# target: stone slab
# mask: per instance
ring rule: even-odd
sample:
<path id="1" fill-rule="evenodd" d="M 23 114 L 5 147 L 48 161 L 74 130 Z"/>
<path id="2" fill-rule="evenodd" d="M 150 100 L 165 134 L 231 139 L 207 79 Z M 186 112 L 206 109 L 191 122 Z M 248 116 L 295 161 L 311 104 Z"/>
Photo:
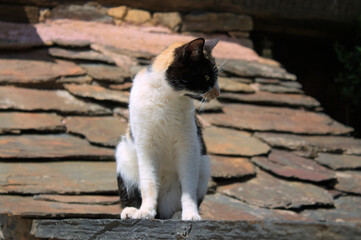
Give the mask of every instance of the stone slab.
<path id="1" fill-rule="evenodd" d="M 259 131 L 286 132 L 305 134 L 343 134 L 351 132 L 352 128 L 347 127 L 337 122 L 324 114 L 294 109 L 270 107 L 257 106 L 242 104 L 228 104 L 222 108 L 224 113 L 218 114 L 219 113 L 204 115 L 205 119 L 215 125 L 227 127 L 231 127 L 248 130 Z"/>
<path id="2" fill-rule="evenodd" d="M 103 87 L 95 85 L 90 85 L 66 84 L 64 87 L 72 94 L 76 96 L 95 99 L 95 100 L 102 101 L 111 101 L 127 105 L 129 104 L 129 92 L 124 91 L 120 91 L 107 89 Z"/>
<path id="3" fill-rule="evenodd" d="M 195 112 L 199 113 L 208 112 L 218 112 L 222 110 L 223 104 L 222 104 L 217 100 L 213 100 L 209 102 L 201 102 L 197 100 L 195 100 L 193 101 L 194 107 L 194 109 L 198 111 Z"/>
<path id="4" fill-rule="evenodd" d="M 6 136 L 0 136 L 0 159 L 47 159 L 51 158 L 62 159 L 74 159 L 78 158 L 83 159 L 106 159 L 108 160 L 113 159 L 114 151 L 110 149 L 97 147 L 91 145 L 85 140 L 69 135 L 64 134 L 52 135 L 42 135 L 29 134 L 25 135 L 17 136 L 12 135 Z"/>
<path id="5" fill-rule="evenodd" d="M 98 61 L 112 64 L 116 63 L 111 58 L 92 50 L 71 50 L 55 47 L 53 47 L 48 49 L 50 55 L 54 57 L 76 60 L 81 60 Z"/>
<path id="6" fill-rule="evenodd" d="M 218 80 L 219 86 L 221 91 L 231 92 L 235 92 L 252 93 L 256 91 L 248 84 L 242 83 L 232 80 L 232 78 L 219 77 Z"/>
<path id="7" fill-rule="evenodd" d="M 302 136 L 290 134 L 268 133 L 261 133 L 257 132 L 254 136 L 258 138 L 267 143 L 273 147 L 277 147 L 284 148 L 292 150 L 297 150 L 309 152 L 326 152 L 341 153 L 350 154 L 361 155 L 361 140 L 350 137 L 336 136 Z"/>
<path id="8" fill-rule="evenodd" d="M 312 109 L 320 106 L 320 103 L 312 97 L 299 94 L 276 94 L 265 92 L 258 91 L 253 94 L 245 94 L 223 93 L 221 94 L 221 98 L 227 100 L 239 102 L 250 103 L 274 106 L 279 106 L 300 107 L 310 108 Z"/>
<path id="9" fill-rule="evenodd" d="M 89 103 L 80 100 L 74 97 L 66 91 L 62 90 L 57 90 L 53 91 L 47 90 L 42 90 L 19 88 L 7 86 L 2 86 L 0 89 L 0 109 L 7 110 L 41 111 L 52 111 L 64 113 L 88 114 L 91 115 L 108 114 L 112 111 L 94 103 Z"/>
<path id="10" fill-rule="evenodd" d="M 334 181 L 336 180 L 334 172 L 318 164 L 314 161 L 296 155 L 290 152 L 278 150 L 272 150 L 268 157 L 253 157 L 252 162 L 263 169 L 281 177 L 308 181 L 312 182 L 316 182 Z"/>
<path id="11" fill-rule="evenodd" d="M 340 171 L 336 172 L 337 181 L 339 182 L 335 185 L 335 189 L 344 192 L 352 193 L 361 195 L 361 172 L 359 171 Z"/>
<path id="12" fill-rule="evenodd" d="M 91 77 L 87 75 L 82 75 L 84 76 L 70 77 L 61 77 L 61 78 L 56 80 L 56 83 L 71 84 L 69 83 L 76 84 L 90 84 L 92 82 L 92 78 Z"/>
<path id="13" fill-rule="evenodd" d="M 115 90 L 123 91 L 130 90 L 133 84 L 132 82 L 126 82 L 122 84 L 112 84 L 108 85 L 108 88 Z"/>
<path id="14" fill-rule="evenodd" d="M 116 169 L 115 162 L 67 161 L 63 162 L 48 162 L 45 164 L 40 162 L 36 163 L 0 163 L 0 192 L 8 194 L 91 194 L 95 195 L 104 193 L 108 194 L 110 193 L 117 194 L 118 189 L 116 181 Z"/>
<path id="15" fill-rule="evenodd" d="M 279 209 L 299 209 L 304 207 L 327 206 L 333 206 L 333 197 L 325 190 L 309 183 L 291 182 L 279 179 L 263 171 L 258 169 L 256 177 L 246 182 L 240 182 L 218 187 L 217 191 L 245 202 L 249 204 L 264 208 Z"/>
<path id="16" fill-rule="evenodd" d="M 302 94 L 303 92 L 303 91 L 297 88 L 292 88 L 283 86 L 271 85 L 261 85 L 260 88 L 261 91 L 271 92 L 272 93 L 283 93 L 292 94 L 290 93 L 298 94 Z"/>
<path id="17" fill-rule="evenodd" d="M 345 155 L 338 154 L 320 153 L 316 159 L 315 160 L 320 164 L 328 167 L 335 170 L 346 170 L 361 169 L 361 157 L 359 156 Z"/>
<path id="18" fill-rule="evenodd" d="M 106 205 L 110 205 L 119 204 L 119 196 L 114 196 L 92 195 L 63 195 L 45 194 L 42 194 L 38 195 L 34 195 L 33 199 L 37 200 L 55 202 L 67 203 L 78 204 L 91 204 Z"/>
<path id="19" fill-rule="evenodd" d="M 130 76 L 128 72 L 120 67 L 107 65 L 103 64 L 80 64 L 81 67 L 85 69 L 88 74 L 89 75 L 93 78 L 99 81 L 103 81 L 115 83 L 120 83 L 124 82 L 124 79 L 129 77 Z"/>
<path id="20" fill-rule="evenodd" d="M 244 178 L 256 175 L 255 170 L 255 169 L 253 165 L 249 160 L 248 158 L 232 157 L 216 156 L 212 155 L 211 157 L 210 155 L 211 171 L 211 176 L 214 178 L 221 179 Z"/>
<path id="21" fill-rule="evenodd" d="M 253 156 L 257 155 L 266 154 L 270 150 L 269 146 L 265 144 L 257 139 L 250 136 L 246 133 L 239 131 L 231 129 L 212 127 L 204 129 L 203 134 L 207 148 L 208 152 L 214 154 L 228 155 L 239 156 Z"/>
<path id="22" fill-rule="evenodd" d="M 114 147 L 119 141 L 122 135 L 125 134 L 128 125 L 126 120 L 122 118 L 108 116 L 110 117 L 69 117 L 65 118 L 64 122 L 69 132 L 84 136 L 89 142 L 107 146 L 111 146 Z"/>
<path id="23" fill-rule="evenodd" d="M 19 133 L 25 131 L 51 132 L 65 131 L 65 127 L 62 123 L 62 117 L 59 116 L 53 113 L 32 113 L 10 112 L 0 112 L 0 134 L 7 133 Z"/>

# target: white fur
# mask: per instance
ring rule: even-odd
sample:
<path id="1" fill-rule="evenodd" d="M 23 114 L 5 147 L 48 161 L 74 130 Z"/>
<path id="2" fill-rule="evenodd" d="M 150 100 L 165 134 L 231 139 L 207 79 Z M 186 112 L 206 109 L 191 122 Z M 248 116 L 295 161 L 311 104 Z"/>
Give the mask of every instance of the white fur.
<path id="1" fill-rule="evenodd" d="M 130 113 L 130 124 L 135 143 L 124 135 L 116 150 L 117 173 L 121 175 L 128 188 L 137 188 L 141 191 L 142 203 L 140 209 L 124 208 L 120 218 L 154 218 L 157 210 L 161 218 L 171 218 L 175 212 L 182 210 L 182 220 L 200 220 L 197 204 L 197 199 L 202 199 L 206 193 L 208 181 L 210 174 L 209 158 L 205 155 L 201 156 L 200 151 L 201 146 L 197 134 L 197 130 L 193 111 L 194 107 L 191 99 L 183 95 L 185 93 L 174 91 L 165 80 L 164 72 L 144 71 L 135 76 L 130 97 L 129 109 Z"/>

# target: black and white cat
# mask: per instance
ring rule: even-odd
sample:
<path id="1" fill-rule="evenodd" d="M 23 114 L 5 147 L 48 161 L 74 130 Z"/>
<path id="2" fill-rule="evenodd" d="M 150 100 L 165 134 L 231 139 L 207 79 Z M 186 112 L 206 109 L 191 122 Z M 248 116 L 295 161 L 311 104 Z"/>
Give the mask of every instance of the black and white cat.
<path id="1" fill-rule="evenodd" d="M 128 133 L 123 136 L 116 149 L 117 173 L 118 183 L 123 210 L 121 214 L 121 219 L 132 218 L 170 218 L 178 211 L 182 211 L 182 220 L 201 220 L 198 208 L 207 191 L 207 186 L 210 175 L 210 165 L 200 127 L 196 120 L 192 97 L 209 101 L 220 95 L 218 84 L 218 71 L 211 53 L 218 40 L 205 41 L 202 37 L 187 43 L 174 43 L 157 56 L 153 62 L 148 68 L 141 71 L 135 77 L 131 91 L 129 108 L 130 116 Z"/>

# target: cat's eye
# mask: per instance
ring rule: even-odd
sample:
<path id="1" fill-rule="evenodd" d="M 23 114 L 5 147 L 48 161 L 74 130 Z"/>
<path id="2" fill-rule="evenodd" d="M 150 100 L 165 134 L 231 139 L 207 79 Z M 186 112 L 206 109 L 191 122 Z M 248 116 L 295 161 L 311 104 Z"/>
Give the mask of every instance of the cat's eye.
<path id="1" fill-rule="evenodd" d="M 211 80 L 209 79 L 211 78 L 207 75 L 204 76 L 207 81 Z"/>

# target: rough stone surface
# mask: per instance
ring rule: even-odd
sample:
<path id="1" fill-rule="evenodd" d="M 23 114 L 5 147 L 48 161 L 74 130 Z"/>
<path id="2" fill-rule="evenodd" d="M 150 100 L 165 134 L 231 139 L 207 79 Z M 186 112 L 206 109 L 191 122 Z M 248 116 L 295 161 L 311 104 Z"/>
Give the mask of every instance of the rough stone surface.
<path id="1" fill-rule="evenodd" d="M 216 154 L 246 156 L 253 156 L 257 155 L 266 154 L 270 150 L 269 146 L 254 138 L 243 132 L 235 130 L 223 128 L 211 127 L 204 129 L 203 133 L 208 152 L 211 153 Z"/>
<path id="2" fill-rule="evenodd" d="M 89 114 L 93 115 L 110 113 L 110 110 L 103 107 L 99 105 L 82 101 L 74 97 L 66 91 L 60 90 L 53 91 L 45 90 L 40 90 L 20 88 L 10 87 L 5 86 L 0 88 L 0 109 L 6 109 L 4 110 L 12 109 L 30 111 L 40 110 L 43 111 L 53 111 L 67 113 L 74 113 Z"/>
<path id="3" fill-rule="evenodd" d="M 267 133 L 255 133 L 255 137 L 256 137 L 271 145 L 273 147 L 279 147 L 288 149 L 293 150 L 299 150 L 311 152 L 326 152 L 343 153 L 350 154 L 361 155 L 361 140 L 350 137 L 332 136 L 301 136 L 289 134 Z"/>
<path id="4" fill-rule="evenodd" d="M 65 83 L 82 84 L 90 84 L 92 82 L 92 78 L 90 76 L 86 75 L 82 76 L 72 77 L 63 77 L 59 79 L 57 79 L 56 83 Z"/>
<path id="5" fill-rule="evenodd" d="M 126 21 L 135 24 L 142 24 L 150 21 L 151 20 L 151 16 L 149 12 L 147 11 L 142 10 L 138 9 L 128 9 L 127 13 L 124 19 Z"/>
<path id="6" fill-rule="evenodd" d="M 181 16 L 179 12 L 167 12 L 163 13 L 161 12 L 157 12 L 153 14 L 153 20 L 155 24 L 157 24 L 168 27 L 169 28 L 174 31 L 178 31 L 182 22 L 182 20 Z"/>
<path id="7" fill-rule="evenodd" d="M 69 159 L 71 158 L 94 159 L 113 159 L 114 151 L 110 149 L 103 148 L 92 146 L 86 141 L 66 134 L 52 135 L 41 135 L 27 134 L 29 135 L 15 136 L 10 135 L 8 136 L 0 136 L 0 159 L 20 159 L 65 158 Z"/>
<path id="8" fill-rule="evenodd" d="M 62 118 L 56 114 L 48 113 L 32 113 L 10 112 L 0 112 L 0 134 L 9 133 L 19 133 L 25 131 L 53 132 L 65 131 L 65 127 L 62 123 Z"/>
<path id="9" fill-rule="evenodd" d="M 334 154 L 324 153 L 320 153 L 316 159 L 315 159 L 318 163 L 333 169 L 338 170 L 344 170 L 361 169 L 361 157 L 359 156 L 346 155 Z"/>
<path id="10" fill-rule="evenodd" d="M 131 83 L 133 82 L 125 82 L 127 83 L 119 84 L 111 84 L 107 87 L 114 90 L 124 91 L 125 90 L 130 90 L 133 84 Z"/>
<path id="11" fill-rule="evenodd" d="M 233 183 L 233 184 L 218 187 L 218 191 L 241 200 L 249 204 L 265 208 L 294 209 L 305 207 L 318 206 L 333 206 L 333 200 L 331 195 L 326 190 L 308 183 L 292 182 L 285 181 L 274 177 L 264 171 L 258 170 L 256 177 L 246 182 Z"/>
<path id="12" fill-rule="evenodd" d="M 101 101 L 110 101 L 117 102 L 123 104 L 129 104 L 129 92 L 113 90 L 107 89 L 103 87 L 95 85 L 87 85 L 67 84 L 69 85 L 65 85 L 65 88 L 72 94 L 76 96 L 95 99 Z"/>
<path id="13" fill-rule="evenodd" d="M 117 193 L 117 188 L 115 168 L 115 162 L 94 162 L 84 161 L 85 162 L 68 161 L 64 162 L 49 162 L 45 164 L 41 163 L 0 163 L 0 192 L 10 194 L 49 194 L 53 193 L 62 194 L 76 194 L 85 193 L 90 194 L 113 193 Z"/>
<path id="14" fill-rule="evenodd" d="M 65 39 L 60 38 L 58 39 L 52 39 L 52 43 L 55 45 L 63 47 L 78 48 L 85 48 L 89 47 L 91 43 L 88 40 L 84 39 L 83 40 Z"/>
<path id="15" fill-rule="evenodd" d="M 127 12 L 127 7 L 125 6 L 119 6 L 117 7 L 113 7 L 108 9 L 107 14 L 112 17 L 119 19 L 123 19 L 125 16 Z"/>
<path id="16" fill-rule="evenodd" d="M 313 161 L 296 155 L 290 152 L 278 150 L 272 150 L 268 157 L 256 157 L 252 158 L 252 162 L 260 167 L 277 175 L 282 177 L 299 179 L 313 182 L 317 182 L 332 181 L 336 180 L 334 172 L 320 165 Z"/>
<path id="17" fill-rule="evenodd" d="M 182 31 L 195 32 L 217 32 L 240 31 L 250 31 L 253 29 L 253 25 L 252 18 L 246 15 L 238 15 L 230 13 L 191 13 L 184 16 L 183 19 Z"/>
<path id="18" fill-rule="evenodd" d="M 210 114 L 205 116 L 206 120 L 216 125 L 230 127 L 235 127 L 241 129 L 264 131 L 289 132 L 295 133 L 312 134 L 343 134 L 351 132 L 353 130 L 337 122 L 324 114 L 300 110 L 283 108 L 267 107 L 239 104 L 229 104 L 223 107 L 223 114 Z"/>
<path id="19" fill-rule="evenodd" d="M 248 84 L 242 83 L 232 80 L 232 78 L 219 77 L 218 80 L 219 86 L 221 91 L 232 92 L 237 92 L 252 93 L 256 91 Z"/>
<path id="20" fill-rule="evenodd" d="M 218 112 L 222 110 L 222 108 L 223 104 L 216 100 L 211 100 L 213 101 L 206 103 L 208 102 L 201 102 L 197 100 L 194 100 L 193 102 L 194 106 L 198 113 L 207 112 Z"/>
<path id="21" fill-rule="evenodd" d="M 115 63 L 111 58 L 97 52 L 90 50 L 70 50 L 54 47 L 50 48 L 49 49 L 49 53 L 51 56 L 68 59 L 81 60 L 98 61 L 113 64 Z"/>
<path id="22" fill-rule="evenodd" d="M 210 158 L 211 168 L 211 176 L 214 178 L 230 179 L 235 178 L 240 178 L 249 177 L 255 175 L 255 169 L 252 163 L 247 158 L 233 157 L 216 156 L 212 155 Z"/>
<path id="23" fill-rule="evenodd" d="M 260 85 L 260 90 L 263 91 L 274 93 L 292 93 L 299 94 L 303 93 L 303 91 L 299 89 L 295 88 L 291 88 L 283 86 L 269 85 L 262 85 L 261 87 Z"/>
<path id="24" fill-rule="evenodd" d="M 119 204 L 119 196 L 114 196 L 92 195 L 55 195 L 45 194 L 41 194 L 39 195 L 34 195 L 34 199 L 37 200 L 55 202 L 67 203 L 78 204 L 91 204 L 108 205 Z"/>
<path id="25" fill-rule="evenodd" d="M 339 182 L 335 185 L 335 189 L 344 192 L 352 193 L 357 194 L 361 194 L 361 172 L 359 171 L 342 171 L 336 172 L 337 181 Z"/>
<path id="26" fill-rule="evenodd" d="M 240 102 L 259 104 L 265 105 L 284 106 L 296 107 L 315 108 L 320 106 L 320 103 L 312 97 L 299 94 L 276 94 L 265 92 L 260 92 L 260 91 L 253 94 L 245 94 L 223 93 L 221 94 L 221 98 L 233 101 Z"/>
<path id="27" fill-rule="evenodd" d="M 124 78 L 128 78 L 129 74 L 123 69 L 119 67 L 106 65 L 102 64 L 81 64 L 80 66 L 84 68 L 91 77 L 97 80 L 106 81 L 117 83 L 122 83 L 124 80 Z"/>
<path id="28" fill-rule="evenodd" d="M 89 142 L 103 145 L 108 146 L 115 146 L 119 141 L 121 136 L 125 133 L 127 128 L 127 124 L 126 120 L 116 117 L 67 117 L 64 121 L 67 128 L 69 132 L 81 135 L 86 137 Z"/>

